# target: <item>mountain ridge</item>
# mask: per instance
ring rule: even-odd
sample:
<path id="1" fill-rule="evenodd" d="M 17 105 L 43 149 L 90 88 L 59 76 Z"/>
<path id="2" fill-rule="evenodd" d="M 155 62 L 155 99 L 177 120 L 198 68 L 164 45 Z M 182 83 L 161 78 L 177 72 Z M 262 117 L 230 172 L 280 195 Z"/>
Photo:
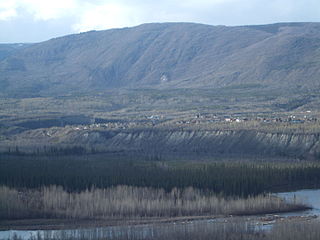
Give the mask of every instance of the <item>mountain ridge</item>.
<path id="1" fill-rule="evenodd" d="M 154 88 L 158 89 L 175 88 L 217 88 L 236 85 L 259 84 L 264 87 L 281 89 L 292 88 L 312 89 L 320 87 L 319 77 L 320 73 L 320 23 L 279 23 L 267 25 L 259 25 L 228 27 L 189 23 L 149 23 L 130 28 L 115 29 L 100 31 L 93 31 L 56 38 L 19 49 L 0 60 L 0 93 L 14 95 L 25 94 L 54 95 L 69 93 L 87 92 L 106 89 L 137 88 Z"/>

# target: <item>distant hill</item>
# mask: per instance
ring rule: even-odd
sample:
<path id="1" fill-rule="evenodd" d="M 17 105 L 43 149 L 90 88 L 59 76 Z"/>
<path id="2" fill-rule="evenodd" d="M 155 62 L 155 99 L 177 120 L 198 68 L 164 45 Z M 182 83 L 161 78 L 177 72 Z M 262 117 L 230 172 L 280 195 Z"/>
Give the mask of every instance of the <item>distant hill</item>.
<path id="1" fill-rule="evenodd" d="M 102 31 L 94 31 L 62 37 L 20 48 L 10 48 L 0 44 L 0 94 L 25 94 L 56 95 L 68 93 L 87 92 L 104 89 L 133 88 L 216 88 L 240 85 L 260 85 L 267 88 L 282 88 L 309 89 L 320 88 L 320 23 L 282 23 L 269 25 L 232 27 L 220 26 L 213 26 L 189 23 L 155 23 L 141 25 L 137 27 Z"/>
<path id="2" fill-rule="evenodd" d="M 19 50 L 20 50 L 26 47 L 31 46 L 31 44 L 15 43 L 13 44 L 0 44 L 0 61 L 4 59 L 13 54 Z"/>

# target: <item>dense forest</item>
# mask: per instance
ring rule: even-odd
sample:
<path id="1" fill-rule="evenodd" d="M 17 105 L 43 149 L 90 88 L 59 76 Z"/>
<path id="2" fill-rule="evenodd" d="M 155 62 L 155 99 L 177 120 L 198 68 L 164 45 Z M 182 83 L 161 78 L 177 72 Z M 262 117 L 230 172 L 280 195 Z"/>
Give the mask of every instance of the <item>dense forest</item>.
<path id="1" fill-rule="evenodd" d="M 44 186 L 56 185 L 61 186 L 68 191 L 80 191 L 93 188 L 106 188 L 121 185 L 140 187 L 149 187 L 163 189 L 168 192 L 175 188 L 181 189 L 191 187 L 201 190 L 208 190 L 216 194 L 245 197 L 272 191 L 284 191 L 297 189 L 302 187 L 307 188 L 318 187 L 320 183 L 320 164 L 309 162 L 281 163 L 273 162 L 263 163 L 241 162 L 233 162 L 161 161 L 126 160 L 115 158 L 111 159 L 92 155 L 93 156 L 79 157 L 70 156 L 62 157 L 21 157 L 8 156 L 0 159 L 0 185 L 16 188 L 40 188 Z"/>
<path id="2" fill-rule="evenodd" d="M 2 155 L 0 162 L 0 220 L 19 219 L 71 219 L 76 220 L 85 219 L 90 220 L 105 219 L 111 221 L 115 219 L 121 220 L 128 219 L 132 220 L 152 218 L 166 218 L 196 216 L 207 216 L 250 215 L 302 210 L 309 207 L 296 199 L 290 203 L 269 194 L 271 192 L 292 190 L 302 188 L 320 187 L 320 164 L 316 162 L 261 162 L 239 161 L 172 161 L 148 160 L 107 156 L 96 154 L 91 155 L 39 156 L 26 156 Z"/>

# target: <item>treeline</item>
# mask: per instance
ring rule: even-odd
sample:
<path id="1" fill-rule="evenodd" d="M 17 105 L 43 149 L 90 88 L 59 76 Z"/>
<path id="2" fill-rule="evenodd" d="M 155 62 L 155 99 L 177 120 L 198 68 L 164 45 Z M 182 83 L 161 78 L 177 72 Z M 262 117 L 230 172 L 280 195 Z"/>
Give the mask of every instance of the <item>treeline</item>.
<path id="1" fill-rule="evenodd" d="M 208 192 L 204 192 L 190 187 L 185 189 L 180 189 L 174 188 L 170 192 L 166 192 L 162 189 L 144 188 L 125 186 L 120 186 L 103 189 L 91 189 L 76 193 L 67 192 L 61 187 L 54 186 L 44 187 L 36 190 L 24 189 L 20 191 L 3 186 L 0 186 L 0 219 L 52 218 L 83 219 L 111 218 L 122 219 L 129 219 L 145 217 L 167 217 L 190 216 L 223 215 L 245 215 L 273 213 L 301 210 L 308 208 L 294 199 L 292 202 L 287 202 L 277 197 L 270 195 L 251 197 L 245 199 L 233 198 L 225 198 Z"/>
<path id="2" fill-rule="evenodd" d="M 209 190 L 218 194 L 229 196 L 239 196 L 244 197 L 272 191 L 286 191 L 301 188 L 320 187 L 320 164 L 316 163 L 275 163 L 215 162 L 149 161 L 110 159 L 104 159 L 103 157 L 93 158 L 87 157 L 67 157 L 45 158 L 15 157 L 0 159 L 0 184 L 16 188 L 40 188 L 44 186 L 54 185 L 58 185 L 69 191 L 80 191 L 94 187 L 99 188 L 106 188 L 119 185 L 124 185 L 142 187 L 162 188 L 166 191 L 170 191 L 174 188 L 180 188 L 193 187 L 202 190 Z"/>
<path id="3" fill-rule="evenodd" d="M 56 145 L 58 146 L 45 146 L 34 148 L 36 149 L 30 148 L 19 148 L 19 146 L 12 147 L 8 147 L 7 150 L 0 153 L 0 157 L 11 156 L 19 157 L 20 156 L 29 156 L 36 157 L 53 156 L 58 157 L 56 156 L 74 155 L 93 154 L 98 153 L 96 149 L 92 147 L 88 148 L 81 146 L 68 146 L 70 147 Z"/>

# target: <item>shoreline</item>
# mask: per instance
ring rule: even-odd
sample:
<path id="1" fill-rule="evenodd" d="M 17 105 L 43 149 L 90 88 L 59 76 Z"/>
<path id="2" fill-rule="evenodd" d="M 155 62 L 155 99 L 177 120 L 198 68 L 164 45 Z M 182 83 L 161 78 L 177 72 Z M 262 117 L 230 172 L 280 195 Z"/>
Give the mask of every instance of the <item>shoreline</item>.
<path id="1" fill-rule="evenodd" d="M 129 219 L 31 219 L 9 220 L 0 220 L 0 231 L 19 230 L 33 231 L 38 230 L 64 230 L 69 229 L 88 228 L 111 227 L 120 226 L 141 225 L 163 223 L 169 223 L 189 221 L 204 220 L 216 219 L 221 218 L 227 218 L 231 216 L 225 216 L 211 215 L 209 216 L 196 216 L 174 217 L 153 218 Z"/>
<path id="2" fill-rule="evenodd" d="M 0 231 L 20 230 L 25 231 L 48 230 L 66 230 L 75 229 L 108 227 L 125 226 L 143 225 L 150 224 L 184 222 L 199 221 L 203 220 L 226 219 L 237 217 L 262 218 L 269 215 L 277 216 L 277 214 L 286 213 L 300 212 L 307 211 L 313 208 L 307 207 L 300 208 L 290 211 L 281 211 L 247 214 L 219 215 L 195 216 L 164 217 L 153 217 L 134 219 L 66 219 L 29 219 L 7 220 L 0 220 Z"/>

